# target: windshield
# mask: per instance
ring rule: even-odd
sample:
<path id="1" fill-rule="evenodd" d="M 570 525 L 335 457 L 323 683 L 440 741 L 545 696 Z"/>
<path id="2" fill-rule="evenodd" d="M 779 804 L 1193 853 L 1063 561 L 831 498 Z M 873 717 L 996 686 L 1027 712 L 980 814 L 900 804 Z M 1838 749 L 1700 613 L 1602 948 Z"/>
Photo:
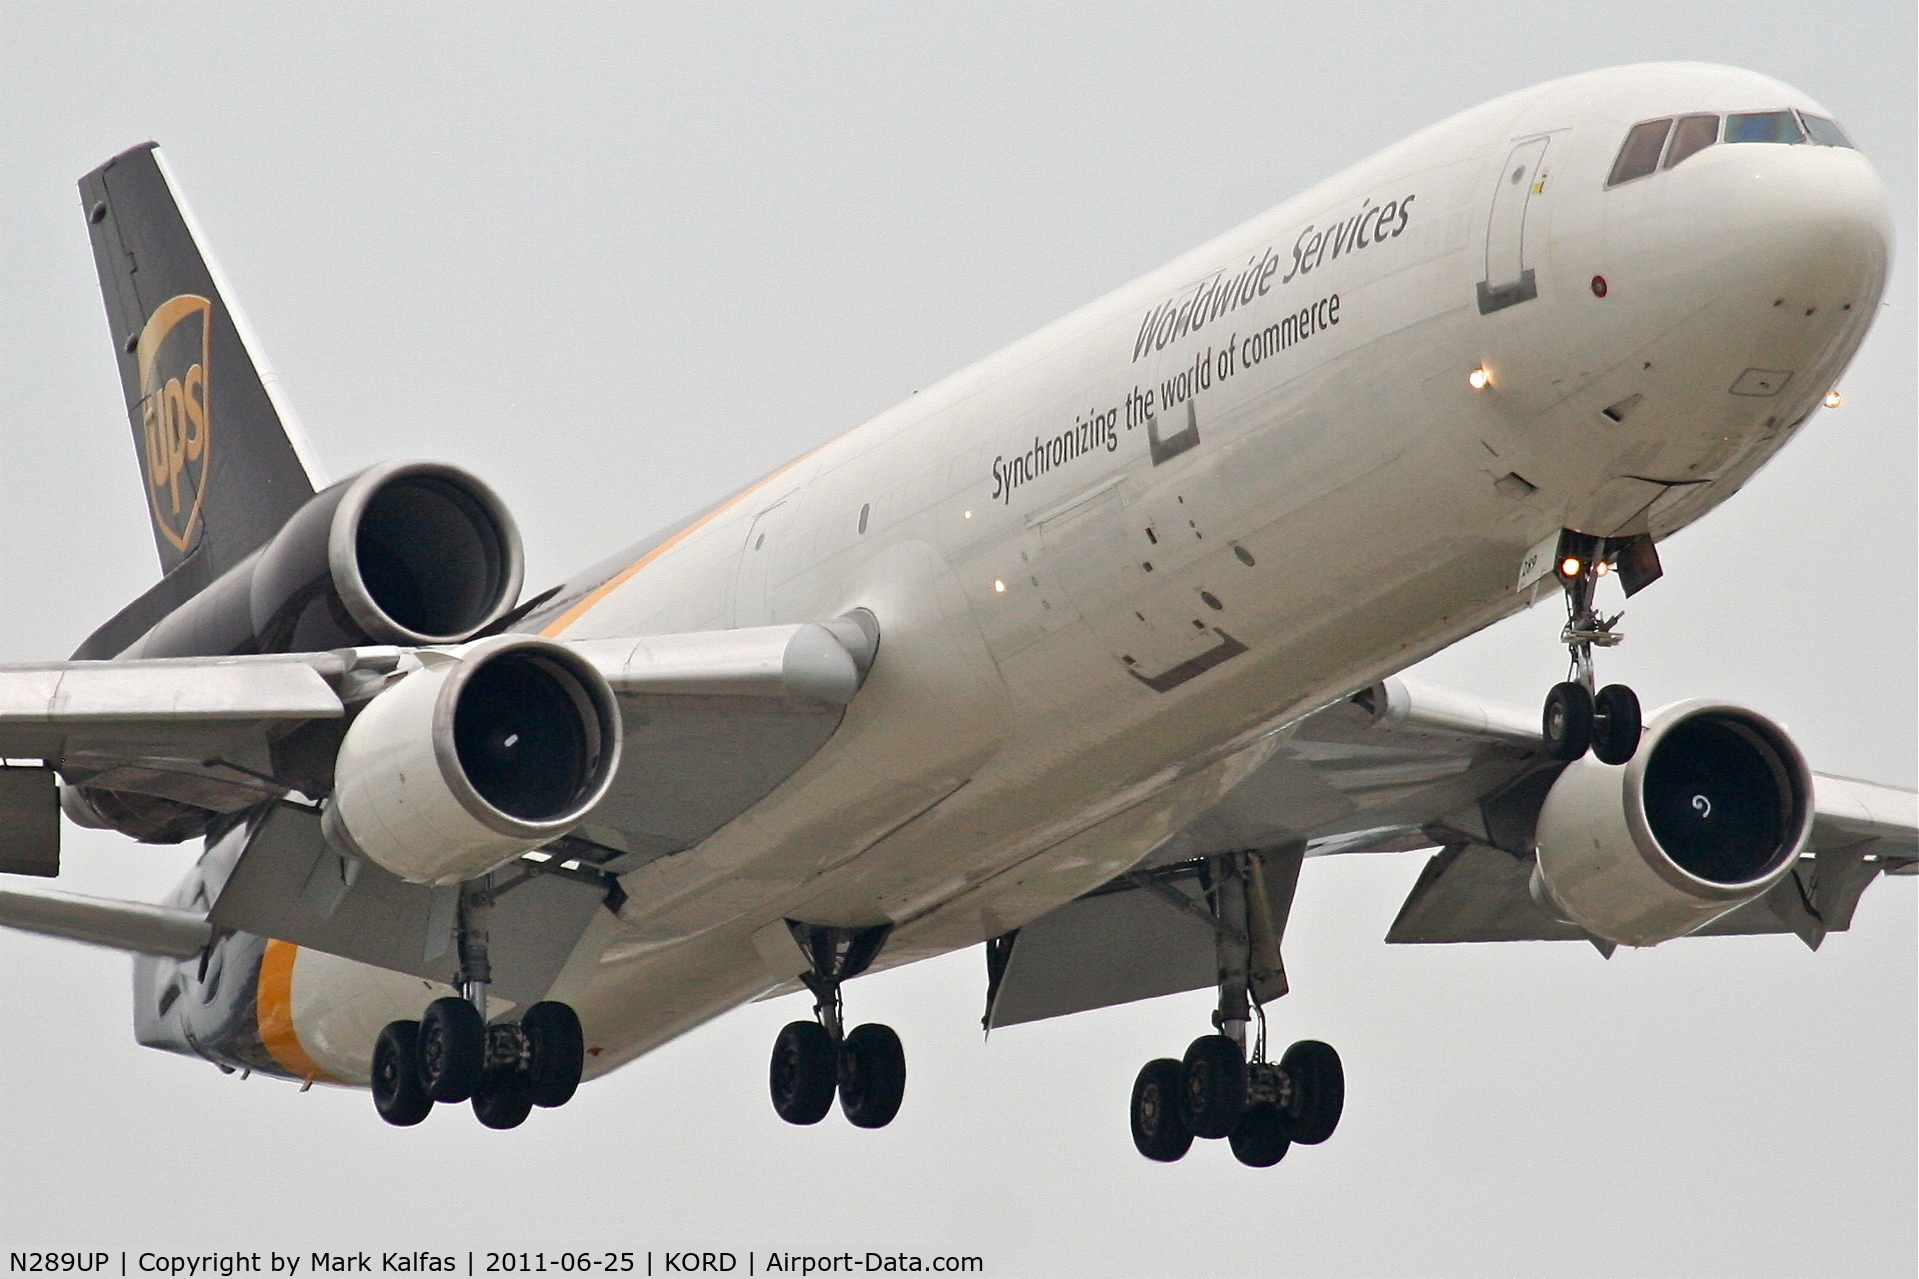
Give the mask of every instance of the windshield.
<path id="1" fill-rule="evenodd" d="M 1727 117 L 1725 139 L 1729 143 L 1801 143 L 1805 138 L 1792 111 L 1780 111 L 1735 114 Z"/>

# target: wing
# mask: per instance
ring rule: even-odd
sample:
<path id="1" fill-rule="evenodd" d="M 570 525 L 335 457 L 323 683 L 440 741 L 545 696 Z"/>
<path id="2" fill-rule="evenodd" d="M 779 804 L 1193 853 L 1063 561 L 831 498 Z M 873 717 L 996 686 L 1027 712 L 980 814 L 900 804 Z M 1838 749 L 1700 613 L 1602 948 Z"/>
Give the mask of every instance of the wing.
<path id="1" fill-rule="evenodd" d="M 457 963 L 448 939 L 457 890 L 410 882 L 329 842 L 312 797 L 331 790 L 330 763 L 355 712 L 415 671 L 458 658 L 460 651 L 382 647 L 279 656 L 66 663 L 0 668 L 0 833 L 0 871 L 57 874 L 59 782 L 66 783 L 66 811 L 86 824 L 125 826 L 126 812 L 99 808 L 150 801 L 216 815 L 206 828 L 217 897 L 197 914 L 52 894 L 11 893 L 0 899 L 0 924 L 135 950 L 175 950 L 214 929 L 255 933 L 425 977 L 449 980 Z M 700 841 L 783 782 L 832 736 L 871 662 L 879 638 L 865 618 L 804 624 L 566 644 L 605 678 L 619 710 L 621 761 L 603 800 L 571 832 L 494 873 L 494 946 L 518 985 L 505 998 L 537 999 L 604 900 L 618 906 L 617 874 Z"/>
<path id="2" fill-rule="evenodd" d="M 1546 794 L 1564 766 L 1543 753 L 1536 717 L 1520 709 L 1428 683 L 1395 677 L 1315 713 L 1287 730 L 1270 758 L 1209 812 L 1163 845 L 1130 874 L 1034 921 L 989 948 L 988 1026 L 1002 1026 L 1214 984 L 1217 928 L 1204 908 L 1207 859 L 1258 849 L 1265 859 L 1435 848 L 1385 938 L 1397 944 L 1548 940 L 1587 941 L 1609 955 L 1612 945 L 1546 913 L 1529 891 L 1535 825 Z M 1910 875 L 1919 869 L 1919 830 L 1913 791 L 1815 773 L 1814 824 L 1798 863 L 1766 894 L 1698 930 L 1696 936 L 1792 932 L 1815 949 L 1828 933 L 1847 930 L 1860 895 L 1879 874 Z M 1283 932 L 1289 895 L 1268 903 L 1274 937 Z M 1190 911 L 1168 897 L 1168 886 L 1192 899 Z"/>

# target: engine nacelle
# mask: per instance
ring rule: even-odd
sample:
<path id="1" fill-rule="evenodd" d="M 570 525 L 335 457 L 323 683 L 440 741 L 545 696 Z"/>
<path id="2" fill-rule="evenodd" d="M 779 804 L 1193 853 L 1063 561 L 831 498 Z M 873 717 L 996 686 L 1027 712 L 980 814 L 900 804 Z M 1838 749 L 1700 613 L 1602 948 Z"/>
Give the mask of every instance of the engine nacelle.
<path id="1" fill-rule="evenodd" d="M 160 621 L 122 653 L 100 655 L 145 658 L 323 650 L 372 644 L 418 646 L 460 643 L 476 635 L 513 605 L 521 588 L 523 561 L 517 526 L 501 501 L 484 482 L 454 467 L 424 461 L 391 461 L 371 467 L 318 493 L 263 546 Z"/>
<path id="2" fill-rule="evenodd" d="M 596 806 L 611 784 L 621 750 L 620 721 L 612 689 L 595 668 L 576 652 L 549 640 L 515 634 L 484 639 L 457 649 L 419 653 L 423 665 L 374 698 L 349 727 L 335 764 L 335 790 L 324 811 L 323 830 L 335 845 L 376 863 L 411 882 L 443 884 L 470 879 L 566 833 Z"/>
<path id="3" fill-rule="evenodd" d="M 1813 820 L 1813 782 L 1803 756 L 1782 728 L 1748 708 L 1697 698 L 1663 708 L 1647 723 L 1634 759 L 1622 766 L 1607 765 L 1589 756 L 1569 765 L 1553 785 L 1539 814 L 1533 894 L 1551 912 L 1603 939 L 1631 946 L 1649 946 L 1687 934 L 1766 892 L 1792 867 Z"/>

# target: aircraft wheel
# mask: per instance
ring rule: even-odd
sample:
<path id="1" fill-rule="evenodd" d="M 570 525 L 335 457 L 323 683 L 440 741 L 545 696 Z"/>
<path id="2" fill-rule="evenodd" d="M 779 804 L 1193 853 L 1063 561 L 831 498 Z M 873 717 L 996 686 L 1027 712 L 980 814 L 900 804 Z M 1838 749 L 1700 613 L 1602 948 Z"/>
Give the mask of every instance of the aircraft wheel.
<path id="1" fill-rule="evenodd" d="M 1166 1057 L 1148 1062 L 1137 1075 L 1131 1099 L 1131 1129 L 1136 1148 L 1146 1158 L 1160 1162 L 1175 1162 L 1186 1154 L 1193 1141 L 1193 1133 L 1187 1125 L 1182 1111 L 1183 1067 L 1181 1062 Z"/>
<path id="2" fill-rule="evenodd" d="M 505 1130 L 519 1126 L 528 1117 L 534 1103 L 529 1093 L 528 1081 L 518 1071 L 496 1069 L 485 1072 L 478 1088 L 472 1096 L 472 1105 L 479 1122 L 488 1129 Z"/>
<path id="3" fill-rule="evenodd" d="M 881 1024 L 863 1024 L 849 1033 L 840 1047 L 838 1058 L 838 1094 L 844 1115 L 855 1127 L 880 1128 L 891 1122 L 900 1108 L 906 1083 L 906 1066 L 901 1042 L 891 1027 Z"/>
<path id="4" fill-rule="evenodd" d="M 385 1026 L 377 1039 L 372 1061 L 371 1084 L 374 1103 L 382 1119 L 395 1126 L 413 1126 L 424 1120 L 434 1104 L 420 1081 L 417 1056 L 418 1021 L 398 1020 Z"/>
<path id="5" fill-rule="evenodd" d="M 555 1001 L 542 1001 L 529 1008 L 519 1024 L 527 1050 L 525 1091 L 531 1104 L 548 1108 L 563 1105 L 572 1098 L 580 1080 L 584 1062 L 584 1040 L 579 1017 L 569 1005 Z"/>
<path id="6" fill-rule="evenodd" d="M 417 1055 L 420 1081 L 427 1095 L 435 1101 L 452 1103 L 468 1100 L 479 1085 L 485 1058 L 485 1028 L 477 1009 L 466 999 L 447 996 L 430 1003 L 419 1024 Z"/>
<path id="7" fill-rule="evenodd" d="M 1637 749 L 1642 729 L 1640 705 L 1635 693 L 1627 686 L 1614 684 L 1601 688 L 1594 699 L 1594 729 L 1592 747 L 1594 755 L 1603 762 L 1612 765 L 1623 765 L 1631 760 Z"/>
<path id="8" fill-rule="evenodd" d="M 1288 1135 L 1292 1141 L 1309 1145 L 1322 1143 L 1332 1135 L 1343 1113 L 1344 1088 L 1343 1069 L 1338 1053 L 1330 1045 L 1317 1041 L 1300 1041 L 1290 1046 L 1280 1061 L 1280 1068 L 1292 1083 L 1291 1097 L 1287 1109 Z"/>
<path id="9" fill-rule="evenodd" d="M 1223 1034 L 1198 1037 L 1189 1047 L 1183 1062 L 1183 1110 L 1186 1123 L 1196 1137 L 1214 1139 L 1226 1137 L 1232 1132 L 1246 1106 L 1247 1068 L 1243 1051 L 1235 1041 Z"/>
<path id="10" fill-rule="evenodd" d="M 1594 699 L 1584 686 L 1576 682 L 1568 681 L 1555 685 L 1548 694 L 1542 716 L 1542 737 L 1548 754 L 1559 760 L 1571 762 L 1584 756 L 1592 743 L 1594 723 Z"/>
<path id="11" fill-rule="evenodd" d="M 1252 1167 L 1269 1167 L 1280 1161 L 1288 1151 L 1291 1142 L 1287 1117 L 1277 1106 L 1270 1103 L 1261 1103 L 1247 1107 L 1229 1137 L 1229 1143 L 1236 1159 L 1243 1164 Z"/>
<path id="12" fill-rule="evenodd" d="M 837 1047 L 825 1029 L 815 1022 L 798 1021 L 787 1024 L 776 1040 L 769 1068 L 769 1085 L 774 1108 L 782 1119 L 793 1124 L 808 1125 L 820 1122 L 831 1107 L 837 1084 Z"/>

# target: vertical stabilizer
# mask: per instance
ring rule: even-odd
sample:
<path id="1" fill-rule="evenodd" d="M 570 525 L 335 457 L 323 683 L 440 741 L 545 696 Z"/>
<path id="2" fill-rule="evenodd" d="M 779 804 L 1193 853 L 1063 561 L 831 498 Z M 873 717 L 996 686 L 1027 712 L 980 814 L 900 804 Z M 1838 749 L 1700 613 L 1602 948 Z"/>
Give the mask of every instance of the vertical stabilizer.
<path id="1" fill-rule="evenodd" d="M 263 543 L 313 494 L 315 484 L 297 428 L 219 269 L 207 251 L 155 144 L 149 142 L 116 156 L 79 182 L 139 461 L 142 483 L 170 600 L 189 596 Z"/>

